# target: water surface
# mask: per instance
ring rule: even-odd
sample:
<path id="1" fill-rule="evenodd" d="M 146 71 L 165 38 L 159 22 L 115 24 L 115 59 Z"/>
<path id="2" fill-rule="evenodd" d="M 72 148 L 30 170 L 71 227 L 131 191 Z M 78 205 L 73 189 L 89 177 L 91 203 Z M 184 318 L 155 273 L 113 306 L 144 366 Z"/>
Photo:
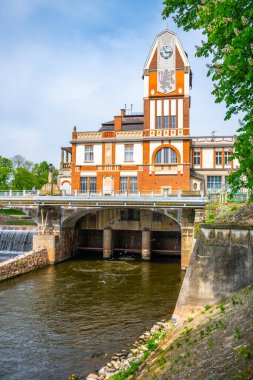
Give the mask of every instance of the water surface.
<path id="1" fill-rule="evenodd" d="M 0 284 L 0 378 L 16 380 L 25 379 L 46 379 L 62 380 L 74 373 L 84 376 L 106 364 L 112 354 L 132 344 L 144 330 L 151 327 L 156 321 L 169 318 L 174 308 L 181 284 L 180 264 L 178 260 L 167 262 L 113 261 L 79 260 L 69 261 L 26 274 L 17 278 L 5 281 Z"/>

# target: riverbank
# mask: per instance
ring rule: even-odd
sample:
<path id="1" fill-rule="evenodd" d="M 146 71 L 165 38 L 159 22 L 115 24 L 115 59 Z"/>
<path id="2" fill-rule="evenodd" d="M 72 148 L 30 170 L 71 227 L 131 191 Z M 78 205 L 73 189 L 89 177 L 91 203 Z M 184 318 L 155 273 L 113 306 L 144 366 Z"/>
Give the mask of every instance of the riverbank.
<path id="1" fill-rule="evenodd" d="M 159 380 L 214 379 L 240 379 L 251 380 L 253 375 L 253 284 L 215 306 L 206 305 L 200 313 L 193 318 L 189 318 L 186 322 L 176 324 L 171 321 L 156 324 L 150 331 L 143 334 L 125 358 L 114 356 L 105 368 L 101 369 L 98 374 L 88 375 L 87 380 L 100 379 L 121 380 L 128 379 L 151 380 L 155 379 Z M 128 357 L 128 369 L 120 371 L 122 361 L 127 366 L 126 361 Z"/>
<path id="2" fill-rule="evenodd" d="M 0 282 L 7 279 L 15 277 L 20 275 L 43 267 L 49 265 L 48 252 L 44 249 L 28 252 L 17 256 L 11 259 L 3 261 L 0 265 Z"/>

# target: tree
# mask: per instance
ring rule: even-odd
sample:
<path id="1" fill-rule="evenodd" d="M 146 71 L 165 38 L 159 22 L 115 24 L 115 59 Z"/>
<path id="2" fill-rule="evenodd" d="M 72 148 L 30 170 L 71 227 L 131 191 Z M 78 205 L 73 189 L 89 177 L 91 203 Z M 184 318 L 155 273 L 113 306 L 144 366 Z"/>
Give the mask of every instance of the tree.
<path id="1" fill-rule="evenodd" d="M 25 167 L 20 166 L 15 169 L 14 169 L 12 174 L 13 178 L 11 182 L 11 188 L 14 190 L 27 190 L 32 189 L 35 183 L 35 175 Z"/>
<path id="2" fill-rule="evenodd" d="M 34 185 L 36 189 L 41 189 L 42 186 L 48 182 L 49 164 L 45 161 L 42 162 L 34 165 L 33 170 L 32 170 L 35 176 L 35 183 Z M 59 173 L 57 169 L 53 166 L 53 182 L 56 183 L 57 183 L 57 178 Z"/>
<path id="3" fill-rule="evenodd" d="M 20 167 L 24 167 L 28 169 L 30 171 L 33 167 L 33 162 L 27 160 L 21 155 L 18 154 L 11 158 L 13 168 L 15 169 Z"/>
<path id="4" fill-rule="evenodd" d="M 9 182 L 12 171 L 12 164 L 11 160 L 4 157 L 0 156 L 0 190 L 5 190 L 9 188 Z"/>
<path id="5" fill-rule="evenodd" d="M 165 7 L 162 14 L 166 18 L 172 15 L 173 19 L 179 27 L 183 27 L 185 31 L 201 29 L 206 40 L 202 41 L 202 45 L 197 47 L 196 56 L 211 57 L 211 62 L 208 66 L 208 70 L 207 75 L 212 77 L 215 87 L 213 91 L 217 103 L 225 101 L 227 109 L 225 120 L 229 120 L 232 115 L 242 112 L 244 116 L 243 121 L 240 126 L 234 147 L 233 157 L 239 160 L 240 166 L 236 171 L 230 174 L 228 181 L 233 190 L 237 191 L 242 187 L 248 188 L 251 194 L 251 200 L 253 196 L 253 74 L 253 3 L 248 0 L 165 0 L 163 3 Z"/>

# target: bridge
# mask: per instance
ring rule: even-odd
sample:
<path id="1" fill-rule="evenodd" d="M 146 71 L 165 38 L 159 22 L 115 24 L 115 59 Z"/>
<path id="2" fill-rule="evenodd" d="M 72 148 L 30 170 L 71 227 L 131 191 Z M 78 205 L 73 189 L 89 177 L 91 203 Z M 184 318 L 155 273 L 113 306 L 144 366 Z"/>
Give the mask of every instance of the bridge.
<path id="1" fill-rule="evenodd" d="M 188 266 L 194 240 L 194 224 L 203 218 L 203 210 L 207 202 L 207 198 L 191 193 L 183 193 L 165 194 L 151 192 L 145 193 L 104 195 L 95 193 L 91 194 L 81 194 L 77 192 L 74 194 L 58 196 L 44 196 L 25 190 L 16 192 L 12 191 L 0 192 L 0 207 L 22 209 L 34 219 L 38 225 L 38 234 L 34 239 L 34 248 L 47 248 L 53 263 L 74 255 L 77 251 L 82 253 L 95 251 L 102 253 L 105 259 L 111 258 L 114 253 L 136 252 L 141 254 L 142 259 L 149 260 L 153 254 L 161 254 L 172 255 L 181 254 L 181 265 L 184 270 Z"/>

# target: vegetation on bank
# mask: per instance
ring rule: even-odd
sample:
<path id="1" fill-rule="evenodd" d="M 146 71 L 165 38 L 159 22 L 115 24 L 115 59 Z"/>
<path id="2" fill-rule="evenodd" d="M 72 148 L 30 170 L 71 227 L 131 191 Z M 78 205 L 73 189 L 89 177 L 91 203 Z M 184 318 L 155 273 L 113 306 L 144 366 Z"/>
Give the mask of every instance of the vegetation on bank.
<path id="1" fill-rule="evenodd" d="M 182 325 L 172 324 L 170 330 L 159 332 L 159 337 L 153 336 L 146 344 L 147 350 L 142 359 L 133 362 L 127 371 L 118 373 L 111 377 L 110 380 L 138 380 L 168 380 L 205 379 L 212 380 L 224 378 L 230 380 L 248 380 L 253 378 L 253 284 L 228 299 L 215 306 L 206 305 L 199 315 L 190 318 Z M 159 338 L 163 338 L 159 344 Z"/>
<path id="2" fill-rule="evenodd" d="M 213 205 L 209 206 L 205 220 L 205 222 L 209 223 L 230 224 L 253 225 L 253 203 L 246 204 L 226 205 L 227 204 Z"/>
<path id="3" fill-rule="evenodd" d="M 5 226 L 33 226 L 37 225 L 33 219 L 32 219 L 22 211 L 21 210 L 11 209 L 2 208 L 1 210 L 0 208 L 0 225 Z"/>
<path id="4" fill-rule="evenodd" d="M 14 209 L 0 209 L 0 214 L 13 215 L 25 215 L 25 213 L 23 211 Z"/>

